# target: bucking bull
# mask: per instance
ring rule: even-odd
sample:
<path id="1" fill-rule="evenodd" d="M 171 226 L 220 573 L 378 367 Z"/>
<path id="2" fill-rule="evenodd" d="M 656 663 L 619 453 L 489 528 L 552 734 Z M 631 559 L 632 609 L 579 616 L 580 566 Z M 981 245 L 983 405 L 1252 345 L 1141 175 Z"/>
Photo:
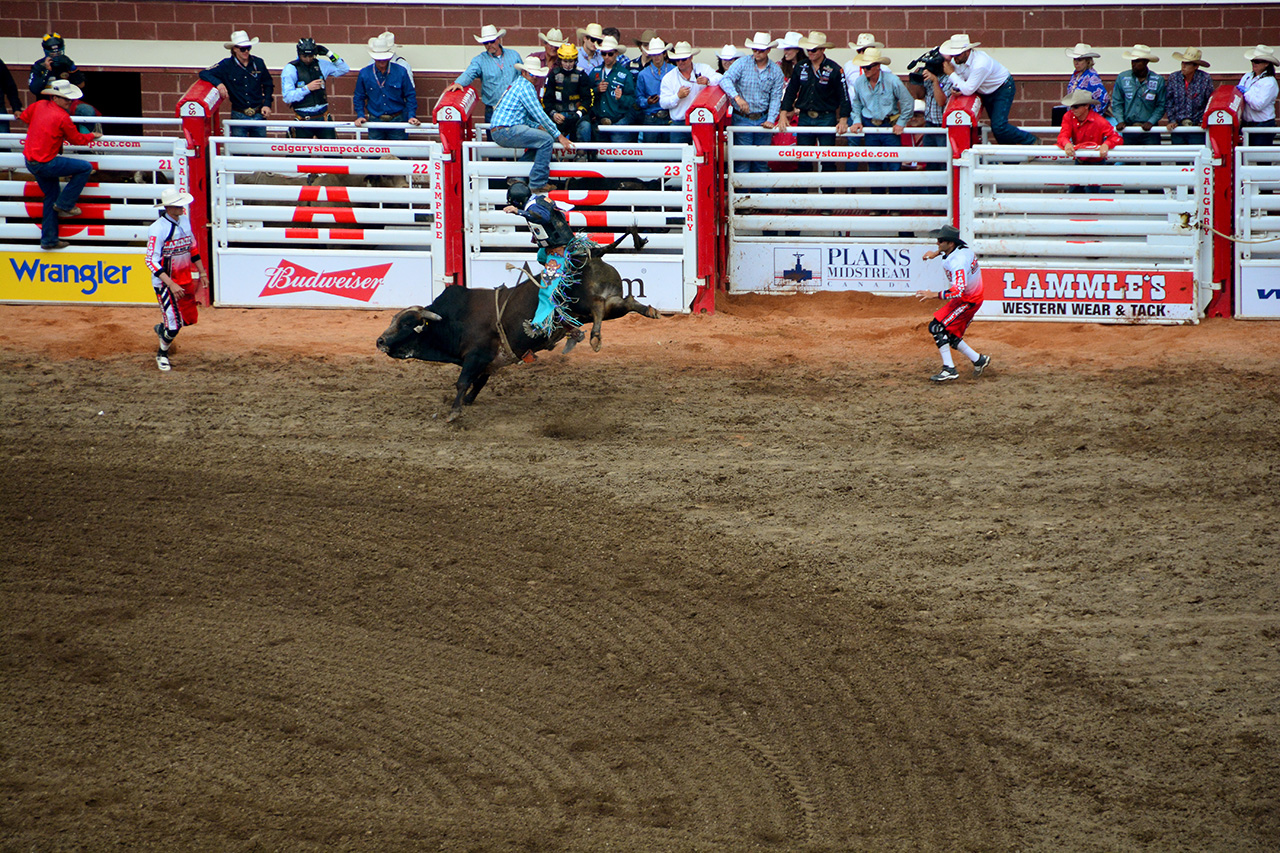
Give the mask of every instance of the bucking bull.
<path id="1" fill-rule="evenodd" d="M 413 359 L 461 365 L 454 402 L 447 420 L 452 421 L 461 414 L 462 406 L 472 404 L 494 371 L 537 352 L 551 349 L 564 337 L 571 336 L 563 352 L 568 353 L 582 336 L 576 329 L 557 327 L 551 337 L 531 337 L 522 326 L 534 316 L 538 301 L 538 281 L 527 275 L 513 288 L 469 288 L 450 286 L 428 307 L 413 307 L 400 311 L 377 341 L 378 349 L 394 359 Z M 576 284 L 569 291 L 569 313 L 579 321 L 592 323 L 590 341 L 594 351 L 601 349 L 601 322 L 634 312 L 655 319 L 660 312 L 624 294 L 620 274 L 601 257 L 619 245 L 628 235 L 608 246 L 594 246 Z M 638 250 L 644 243 L 633 228 L 631 235 Z"/>

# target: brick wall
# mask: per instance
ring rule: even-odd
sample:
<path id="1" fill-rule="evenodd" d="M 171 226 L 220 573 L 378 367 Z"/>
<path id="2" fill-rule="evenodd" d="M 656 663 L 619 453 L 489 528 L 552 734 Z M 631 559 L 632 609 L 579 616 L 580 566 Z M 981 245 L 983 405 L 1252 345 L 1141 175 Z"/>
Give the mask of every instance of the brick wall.
<path id="1" fill-rule="evenodd" d="M 749 8 L 700 10 L 696 8 L 628 6 L 624 7 L 574 6 L 517 7 L 494 6 L 217 3 L 138 0 L 131 2 L 94 2 L 90 0 L 0 0 L 0 18 L 11 35 L 37 40 L 52 27 L 69 39 L 113 39 L 221 42 L 235 29 L 245 28 L 264 41 L 289 44 L 305 33 L 323 43 L 358 44 L 389 27 L 402 45 L 474 44 L 472 36 L 486 22 L 508 29 L 507 44 L 537 44 L 538 33 L 557 26 L 568 33 L 591 21 L 619 27 L 628 40 L 647 27 L 657 28 L 668 41 L 687 40 L 702 48 L 742 42 L 756 31 L 773 32 L 823 30 L 838 46 L 854 39 L 859 32 L 870 31 L 891 46 L 938 44 L 954 32 L 965 32 L 990 49 L 1043 47 L 1054 50 L 1050 67 L 1060 72 L 1052 78 L 1019 77 L 1020 95 L 1013 118 L 1024 123 L 1046 123 L 1071 71 L 1059 48 L 1082 40 L 1100 48 L 1146 43 L 1153 45 L 1241 46 L 1280 43 L 1280 4 L 1242 6 L 1227 4 L 1090 7 L 993 7 L 976 9 L 828 8 Z M 190 69 L 142 69 L 145 113 L 171 116 L 177 97 L 194 77 Z M 421 112 L 426 113 L 452 75 L 443 73 L 417 75 Z M 336 117 L 350 116 L 354 76 L 336 80 L 330 98 Z M 896 65 L 913 58 L 898 52 Z"/>

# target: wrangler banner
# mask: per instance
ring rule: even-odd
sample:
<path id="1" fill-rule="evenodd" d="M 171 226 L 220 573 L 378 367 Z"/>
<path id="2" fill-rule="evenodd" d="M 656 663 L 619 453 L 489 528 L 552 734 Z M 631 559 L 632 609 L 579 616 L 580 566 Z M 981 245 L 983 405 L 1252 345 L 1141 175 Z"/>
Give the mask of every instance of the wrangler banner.
<path id="1" fill-rule="evenodd" d="M 101 304 L 155 304 L 155 296 L 143 254 L 140 250 L 135 253 L 113 254 L 102 251 L 85 252 L 39 251 L 5 253 L 0 264 L 0 302 L 71 302 Z"/>
<path id="2" fill-rule="evenodd" d="M 1011 269 L 983 268 L 984 304 L 977 316 L 992 319 L 1043 320 L 1073 322 L 1128 323 L 1195 323 L 1199 317 L 1193 272 L 1186 270 Z"/>

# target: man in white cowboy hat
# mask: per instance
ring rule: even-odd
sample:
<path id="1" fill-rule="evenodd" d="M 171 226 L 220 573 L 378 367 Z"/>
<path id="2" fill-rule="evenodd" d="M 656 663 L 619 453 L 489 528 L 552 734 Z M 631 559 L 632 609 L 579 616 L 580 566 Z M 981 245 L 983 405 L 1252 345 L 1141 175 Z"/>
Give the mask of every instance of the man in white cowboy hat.
<path id="1" fill-rule="evenodd" d="M 153 327 L 159 342 L 156 358 L 157 367 L 163 372 L 171 369 L 170 348 L 180 330 L 185 326 L 195 324 L 198 319 L 196 296 L 208 278 L 204 263 L 186 217 L 186 209 L 194 200 L 191 195 L 174 187 L 166 187 L 160 201 L 161 215 L 149 228 L 145 262 L 152 275 L 152 285 L 162 312 L 162 322 Z"/>
<path id="2" fill-rule="evenodd" d="M 862 133 L 866 127 L 890 129 L 889 133 L 877 132 L 864 135 L 862 144 L 867 147 L 900 147 L 903 130 L 914 113 L 914 100 L 904 83 L 891 71 L 884 67 L 892 61 L 876 47 L 868 46 L 862 50 L 854 61 L 863 70 L 850 88 L 850 133 Z M 896 162 L 869 162 L 868 171 L 899 172 L 900 164 Z M 872 192 L 884 194 L 884 187 L 875 187 Z M 891 189 L 895 194 L 901 190 L 898 186 Z"/>
<path id="3" fill-rule="evenodd" d="M 413 71 L 410 64 L 406 58 L 398 54 L 398 46 L 395 40 L 395 34 L 388 30 L 381 33 L 378 37 L 386 42 L 394 53 L 390 61 L 395 64 L 402 66 L 409 74 L 412 80 L 413 75 Z"/>
<path id="4" fill-rule="evenodd" d="M 807 61 L 799 62 L 786 88 L 781 105 L 780 127 L 785 131 L 794 112 L 800 127 L 835 127 L 837 136 L 847 132 L 850 105 L 840 66 L 825 56 L 826 49 L 834 46 L 822 32 L 814 31 L 799 40 L 800 47 L 805 51 Z M 828 135 L 797 133 L 797 143 L 802 146 L 833 145 L 835 138 Z M 824 171 L 834 164 L 824 164 Z"/>
<path id="5" fill-rule="evenodd" d="M 533 163 L 528 180 L 531 191 L 535 195 L 551 191 L 550 166 L 554 143 L 558 141 L 569 154 L 574 152 L 574 143 L 561 133 L 553 119 L 544 111 L 535 86 L 541 86 L 549 72 L 535 56 L 525 62 L 517 64 L 518 78 L 507 90 L 492 113 L 490 138 L 500 146 L 516 149 L 525 149 L 526 153 L 521 159 L 532 159 Z"/>
<path id="6" fill-rule="evenodd" d="M 1251 62 L 1251 72 L 1244 74 L 1236 88 L 1243 94 L 1244 102 L 1241 117 L 1243 127 L 1276 127 L 1276 101 L 1279 94 L 1275 71 L 1280 61 L 1274 48 L 1260 44 L 1244 53 L 1245 58 Z M 1270 146 L 1273 142 L 1275 134 L 1247 134 L 1244 139 L 1247 145 Z"/>
<path id="7" fill-rule="evenodd" d="M 76 203 L 94 169 L 88 161 L 62 156 L 63 143 L 86 145 L 102 136 L 101 132 L 83 133 L 75 128 L 70 117 L 71 104 L 82 95 L 78 87 L 66 80 L 54 79 L 39 94 L 48 97 L 31 104 L 17 117 L 29 127 L 22 145 L 27 169 L 34 177 L 44 197 L 41 228 L 41 248 L 48 250 L 62 248 L 70 244 L 59 239 L 58 218 L 78 216 L 82 213 Z M 62 176 L 71 178 L 63 188 L 59 180 Z"/>
<path id="8" fill-rule="evenodd" d="M 734 127 L 754 127 L 772 130 L 777 127 L 785 84 L 781 69 L 770 60 L 770 51 L 774 44 L 769 33 L 759 32 L 743 43 L 751 52 L 751 59 L 739 61 L 730 66 L 720 81 L 720 86 L 734 105 L 732 123 Z M 772 141 L 772 133 L 744 132 L 733 135 L 734 145 L 768 146 Z M 764 161 L 734 161 L 735 172 L 769 172 L 769 163 Z"/>
<path id="9" fill-rule="evenodd" d="M 481 81 L 480 100 L 484 107 L 485 122 L 490 122 L 496 105 L 510 86 L 518 79 L 520 71 L 516 65 L 523 60 L 517 51 L 503 46 L 502 39 L 507 31 L 486 23 L 479 35 L 473 37 L 484 46 L 484 51 L 475 57 L 464 71 L 446 88 L 446 92 L 458 91 L 469 85 L 478 77 Z"/>
<path id="10" fill-rule="evenodd" d="M 600 23 L 590 23 L 584 28 L 579 28 L 577 32 L 580 40 L 580 46 L 578 60 L 578 68 L 588 75 L 603 63 L 603 58 L 598 54 L 605 35 Z"/>
<path id="11" fill-rule="evenodd" d="M 620 143 L 632 141 L 632 134 L 606 130 L 613 125 L 625 125 L 634 123 L 635 103 L 635 76 L 628 64 L 623 59 L 624 49 L 620 46 L 615 37 L 610 35 L 603 40 L 600 50 L 602 65 L 590 74 L 589 79 L 594 91 L 591 119 L 598 132 L 609 142 Z"/>
<path id="12" fill-rule="evenodd" d="M 270 116 L 274 93 L 274 84 L 264 61 L 251 53 L 260 40 L 248 37 L 246 30 L 234 31 L 224 47 L 231 52 L 228 57 L 200 72 L 199 79 L 216 86 L 223 99 L 230 101 L 230 119 L 262 121 Z M 230 136 L 266 137 L 266 127 L 231 127 Z"/>
<path id="13" fill-rule="evenodd" d="M 705 63 L 695 63 L 692 58 L 702 51 L 694 49 L 688 42 L 680 41 L 668 51 L 668 58 L 675 64 L 675 69 L 667 73 L 662 80 L 659 93 L 659 106 L 668 111 L 672 124 L 684 124 L 688 110 L 699 93 L 704 89 L 719 82 L 722 76 Z"/>
<path id="14" fill-rule="evenodd" d="M 1127 134 L 1128 144 L 1145 145 L 1160 145 L 1161 133 L 1151 133 L 1165 113 L 1166 90 L 1164 78 L 1150 71 L 1149 63 L 1159 61 L 1148 45 L 1137 44 L 1121 55 L 1131 62 L 1131 69 L 1118 75 L 1112 89 L 1112 113 L 1118 130 L 1123 132 L 1128 125 L 1138 125 L 1144 132 Z"/>
<path id="15" fill-rule="evenodd" d="M 857 59 L 865 49 L 873 47 L 880 50 L 884 49 L 884 44 L 875 39 L 874 35 L 870 33 L 860 33 L 853 42 L 848 43 L 850 48 L 856 52 L 854 58 L 846 62 L 842 67 L 846 87 L 851 99 L 853 82 L 863 73 L 863 67 L 857 64 Z M 851 121 L 857 116 L 853 114 Z"/>
<path id="16" fill-rule="evenodd" d="M 544 46 L 543 50 L 530 53 L 530 57 L 537 56 L 545 65 L 550 66 L 558 55 L 559 48 L 567 42 L 561 30 L 557 28 L 551 28 L 545 33 L 539 33 L 539 41 Z"/>
<path id="17" fill-rule="evenodd" d="M 981 43 L 971 41 L 967 34 L 954 34 L 938 48 L 943 57 L 943 72 L 948 75 L 957 92 L 963 95 L 978 95 L 989 117 L 993 134 L 1000 144 L 1035 144 L 1039 141 L 1035 136 L 1010 124 L 1009 116 L 1016 93 L 1016 84 L 1009 70 L 985 52 L 975 50 Z"/>
<path id="18" fill-rule="evenodd" d="M 1172 57 L 1181 63 L 1180 70 L 1170 73 L 1166 79 L 1166 103 L 1165 122 L 1174 144 L 1203 145 L 1205 135 L 1201 132 L 1173 132 L 1180 127 L 1200 128 L 1203 115 L 1215 88 L 1215 84 L 1211 75 L 1201 69 L 1210 67 L 1210 63 L 1204 60 L 1200 48 L 1191 47 L 1182 52 L 1173 52 Z"/>
<path id="19" fill-rule="evenodd" d="M 380 36 L 369 40 L 368 52 L 373 61 L 358 72 L 353 98 L 353 106 L 356 117 L 354 124 L 359 128 L 369 121 L 405 123 L 418 127 L 416 87 L 409 74 L 403 67 L 392 62 L 394 54 L 393 44 Z M 402 128 L 370 128 L 369 140 L 407 140 L 407 132 Z"/>
<path id="20" fill-rule="evenodd" d="M 662 82 L 666 75 L 674 69 L 667 63 L 667 51 L 670 46 L 659 37 L 655 36 L 640 50 L 650 59 L 638 73 L 636 80 L 636 99 L 639 120 L 641 124 L 652 126 L 665 126 L 670 124 L 670 113 L 659 104 Z M 640 141 L 662 142 L 670 140 L 669 134 L 664 133 L 642 134 Z"/>
<path id="21" fill-rule="evenodd" d="M 1073 72 L 1068 81 L 1066 94 L 1070 94 L 1078 89 L 1082 89 L 1090 93 L 1097 102 L 1097 112 L 1105 116 L 1110 103 L 1110 95 L 1094 67 L 1094 60 L 1101 57 L 1088 43 L 1078 43 L 1072 48 L 1068 48 L 1064 51 L 1073 63 Z"/>

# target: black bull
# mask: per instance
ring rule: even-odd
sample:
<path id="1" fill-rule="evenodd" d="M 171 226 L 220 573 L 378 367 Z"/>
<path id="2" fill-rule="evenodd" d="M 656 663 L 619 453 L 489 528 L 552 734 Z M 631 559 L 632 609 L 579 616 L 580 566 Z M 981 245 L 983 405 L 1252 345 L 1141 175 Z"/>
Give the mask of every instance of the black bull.
<path id="1" fill-rule="evenodd" d="M 538 302 L 538 284 L 526 276 L 516 287 L 501 289 L 449 287 L 427 308 L 413 306 L 398 313 L 377 341 L 378 349 L 395 359 L 415 359 L 461 365 L 455 400 L 448 419 L 452 420 L 459 416 L 463 405 L 472 403 L 494 371 L 529 353 L 552 349 L 569 331 L 559 326 L 550 338 L 529 336 L 523 329 L 524 322 L 533 318 Z M 569 290 L 571 314 L 580 321 L 592 323 L 591 345 L 598 352 L 601 342 L 601 322 L 635 312 L 652 319 L 660 316 L 658 311 L 624 294 L 621 277 L 615 268 L 599 257 L 608 248 L 597 248 L 583 267 L 577 284 Z M 571 339 L 564 352 L 568 352 L 579 338 Z"/>

